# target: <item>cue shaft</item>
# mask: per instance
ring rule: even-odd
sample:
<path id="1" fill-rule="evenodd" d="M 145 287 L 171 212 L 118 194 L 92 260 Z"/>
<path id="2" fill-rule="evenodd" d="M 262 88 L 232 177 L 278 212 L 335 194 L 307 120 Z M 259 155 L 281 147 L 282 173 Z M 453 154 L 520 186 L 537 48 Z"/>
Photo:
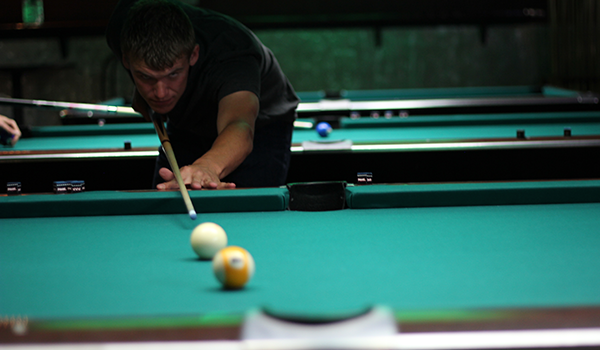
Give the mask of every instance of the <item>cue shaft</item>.
<path id="1" fill-rule="evenodd" d="M 56 101 L 36 100 L 0 97 L 0 105 L 6 105 L 28 107 L 39 107 L 85 111 L 103 112 L 103 113 L 127 116 L 132 116 L 141 117 L 141 115 L 130 107 L 105 105 L 97 104 L 84 103 L 66 102 Z"/>
<path id="2" fill-rule="evenodd" d="M 83 112 L 94 112 L 103 113 L 110 117 L 143 117 L 140 113 L 136 112 L 132 107 L 96 104 L 59 101 L 37 100 L 30 99 L 10 98 L 0 97 L 0 105 L 5 105 L 17 107 L 27 107 L 46 108 L 64 110 L 69 110 Z M 306 121 L 294 121 L 294 127 L 302 129 L 309 129 L 313 127 L 313 123 Z M 83 118 L 89 118 L 89 116 L 80 116 Z"/>
<path id="3" fill-rule="evenodd" d="M 170 140 L 166 132 L 162 118 L 162 116 L 151 111 L 152 120 L 163 149 L 164 150 L 178 185 L 185 204 L 191 219 L 195 220 L 197 215 L 185 184 L 184 184 L 172 147 Z"/>

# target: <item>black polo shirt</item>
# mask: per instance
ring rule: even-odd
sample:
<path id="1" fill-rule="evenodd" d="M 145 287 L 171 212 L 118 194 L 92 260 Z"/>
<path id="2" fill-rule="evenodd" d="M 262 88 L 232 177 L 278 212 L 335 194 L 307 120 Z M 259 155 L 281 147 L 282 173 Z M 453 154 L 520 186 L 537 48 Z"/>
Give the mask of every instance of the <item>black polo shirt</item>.
<path id="1" fill-rule="evenodd" d="M 208 10 L 181 3 L 180 5 L 189 17 L 194 27 L 197 42 L 200 48 L 198 62 L 191 67 L 186 90 L 172 111 L 168 115 L 167 129 L 172 141 L 200 155 L 209 150 L 217 136 L 216 122 L 219 102 L 223 97 L 238 91 L 251 91 L 259 97 L 260 108 L 256 126 L 256 133 L 260 132 L 262 126 L 274 121 L 291 123 L 295 118 L 295 111 L 299 100 L 273 54 L 249 29 L 230 17 Z M 128 11 L 137 0 L 120 0 L 107 26 L 107 40 L 110 47 L 117 57 L 121 60 L 120 33 Z"/>

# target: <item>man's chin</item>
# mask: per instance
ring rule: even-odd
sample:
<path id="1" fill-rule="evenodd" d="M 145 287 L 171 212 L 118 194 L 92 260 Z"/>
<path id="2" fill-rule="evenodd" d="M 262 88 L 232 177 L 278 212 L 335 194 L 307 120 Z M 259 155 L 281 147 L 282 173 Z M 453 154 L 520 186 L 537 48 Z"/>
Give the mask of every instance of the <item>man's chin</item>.
<path id="1" fill-rule="evenodd" d="M 154 102 L 149 103 L 150 106 L 155 113 L 161 114 L 165 114 L 169 112 L 174 108 L 175 104 L 170 101 L 167 103 L 158 103 Z"/>
<path id="2" fill-rule="evenodd" d="M 161 114 L 166 114 L 172 110 L 174 108 L 171 106 L 151 106 L 152 110 L 156 113 Z"/>

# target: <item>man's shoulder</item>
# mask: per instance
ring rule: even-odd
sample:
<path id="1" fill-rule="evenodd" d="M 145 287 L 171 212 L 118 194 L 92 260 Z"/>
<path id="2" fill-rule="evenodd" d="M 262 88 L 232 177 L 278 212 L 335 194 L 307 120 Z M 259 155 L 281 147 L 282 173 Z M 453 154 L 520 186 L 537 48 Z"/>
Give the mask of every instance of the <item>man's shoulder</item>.
<path id="1" fill-rule="evenodd" d="M 229 16 L 209 9 L 197 7 L 185 4 L 183 4 L 184 9 L 191 21 L 195 29 L 206 33 L 210 33 L 216 36 L 225 32 L 232 34 L 250 37 L 252 36 L 251 31 L 240 22 L 234 18 Z"/>

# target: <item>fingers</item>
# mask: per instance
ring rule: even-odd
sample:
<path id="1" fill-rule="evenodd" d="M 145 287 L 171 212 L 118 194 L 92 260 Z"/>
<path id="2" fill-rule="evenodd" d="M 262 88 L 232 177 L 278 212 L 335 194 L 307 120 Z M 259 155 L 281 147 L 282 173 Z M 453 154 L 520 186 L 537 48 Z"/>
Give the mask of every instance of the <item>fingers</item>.
<path id="1" fill-rule="evenodd" d="M 16 144 L 17 142 L 20 138 L 22 134 L 17 124 L 13 119 L 0 115 L 0 128 L 4 129 L 5 130 L 12 135 L 11 140 L 12 141 L 10 141 L 12 145 Z"/>
<path id="2" fill-rule="evenodd" d="M 5 128 L 6 130 L 14 135 L 21 135 L 21 133 L 17 124 L 15 120 L 9 118 L 5 118 L 7 119 L 4 119 L 5 124 Z"/>
<path id="3" fill-rule="evenodd" d="M 172 171 L 167 168 L 164 168 L 164 167 L 159 170 L 159 175 L 166 181 L 170 181 L 174 179 L 175 179 L 175 177 Z"/>
<path id="4" fill-rule="evenodd" d="M 193 181 L 192 182 L 190 187 L 193 189 L 200 189 L 204 188 L 211 189 L 215 189 L 218 187 L 218 183 L 209 179 L 207 180 L 200 178 L 198 178 Z"/>
<path id="5" fill-rule="evenodd" d="M 237 187 L 234 183 L 226 182 L 221 182 L 217 176 L 206 169 L 202 169 L 201 167 L 187 166 L 180 169 L 183 182 L 192 189 L 232 189 Z M 165 182 L 157 185 L 157 189 L 162 190 L 170 190 L 179 189 L 177 181 L 172 171 L 166 168 L 160 168 L 159 174 Z"/>
<path id="6" fill-rule="evenodd" d="M 226 182 L 222 182 L 217 178 L 215 181 L 214 177 L 204 177 L 196 173 L 190 186 L 193 189 L 232 189 L 237 186 L 233 183 Z"/>
<path id="7" fill-rule="evenodd" d="M 172 171 L 166 168 L 162 168 L 159 170 L 159 174 L 165 181 L 165 182 L 157 185 L 157 189 L 160 190 L 165 190 L 178 189 L 179 187 Z"/>
<path id="8" fill-rule="evenodd" d="M 0 115 L 0 127 L 1 127 L 7 131 L 14 135 L 21 135 L 21 133 L 16 121 L 10 118 Z"/>
<path id="9" fill-rule="evenodd" d="M 236 185 L 233 183 L 217 181 L 199 179 L 192 182 L 190 186 L 191 189 L 231 189 L 236 188 Z"/>
<path id="10" fill-rule="evenodd" d="M 232 189 L 236 188 L 236 184 L 234 183 L 221 182 L 220 185 L 223 186 L 218 188 L 220 189 Z"/>

